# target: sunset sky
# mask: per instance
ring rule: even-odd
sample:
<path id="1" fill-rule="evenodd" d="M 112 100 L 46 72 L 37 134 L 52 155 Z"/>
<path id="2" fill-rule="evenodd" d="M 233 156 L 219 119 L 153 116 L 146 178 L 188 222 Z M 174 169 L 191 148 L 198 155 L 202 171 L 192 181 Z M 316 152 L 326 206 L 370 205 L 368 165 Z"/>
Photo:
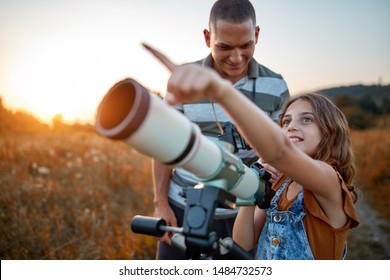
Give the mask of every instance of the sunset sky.
<path id="1" fill-rule="evenodd" d="M 208 27 L 209 12 L 214 0 L 144 0 L 0 0 L 0 94 L 4 105 L 10 108 L 27 110 L 48 123 L 55 114 L 62 114 L 66 121 L 93 122 L 95 112 L 100 100 L 115 82 L 126 77 L 132 77 L 150 89 L 164 92 L 168 71 L 140 46 L 143 41 L 160 50 L 177 63 L 193 61 L 204 57 L 210 52 L 203 40 L 203 29 Z M 328 87 L 357 84 L 390 84 L 390 0 L 294 0 L 253 0 L 261 30 L 254 58 L 262 64 L 283 75 L 292 94 Z"/>

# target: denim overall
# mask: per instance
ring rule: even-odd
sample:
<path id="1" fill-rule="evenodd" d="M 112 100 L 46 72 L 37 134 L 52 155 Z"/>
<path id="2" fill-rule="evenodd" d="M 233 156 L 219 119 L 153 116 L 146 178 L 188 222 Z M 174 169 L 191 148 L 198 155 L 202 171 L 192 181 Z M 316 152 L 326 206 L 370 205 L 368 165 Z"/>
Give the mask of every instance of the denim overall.
<path id="1" fill-rule="evenodd" d="M 267 219 L 263 229 L 259 240 L 257 249 L 258 259 L 271 260 L 313 260 L 314 258 L 309 243 L 304 226 L 303 219 L 306 214 L 303 202 L 303 188 L 301 187 L 297 198 L 291 207 L 288 211 L 278 211 L 278 202 L 283 192 L 291 179 L 287 179 L 276 193 L 272 201 L 270 206 L 266 211 Z M 344 247 L 343 260 L 346 254 L 346 246 Z"/>
<path id="2" fill-rule="evenodd" d="M 286 259 L 310 260 L 314 259 L 313 255 L 311 251 L 302 220 L 306 213 L 303 204 L 303 189 L 301 188 L 299 192 L 298 197 L 294 202 L 291 208 L 287 211 L 278 211 L 278 207 L 277 204 L 283 192 L 290 181 L 288 178 L 283 184 L 276 193 L 272 201 L 270 206 L 266 211 L 267 219 L 258 243 L 258 259 L 273 260 L 288 260 Z"/>

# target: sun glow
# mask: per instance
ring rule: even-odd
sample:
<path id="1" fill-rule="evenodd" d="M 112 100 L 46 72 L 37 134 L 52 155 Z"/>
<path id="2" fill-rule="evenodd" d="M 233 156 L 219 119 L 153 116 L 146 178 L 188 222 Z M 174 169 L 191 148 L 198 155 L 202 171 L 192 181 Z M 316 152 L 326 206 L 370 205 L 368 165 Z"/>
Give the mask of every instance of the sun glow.
<path id="1" fill-rule="evenodd" d="M 163 1 L 86 0 L 50 1 L 44 0 L 28 1 L 2 0 L 0 5 L 0 94 L 4 106 L 13 110 L 26 110 L 46 122 L 50 122 L 54 115 L 61 114 L 65 122 L 93 122 L 96 109 L 101 99 L 113 84 L 122 78 L 131 77 L 152 90 L 164 92 L 169 72 L 140 45 L 145 42 L 157 48 L 178 64 L 202 59 L 209 54 L 209 49 L 205 46 L 202 31 L 207 26 L 209 11 L 214 1 L 192 1 L 184 6 L 181 1 L 173 1 L 172 6 Z M 387 61 L 389 41 L 388 29 L 384 28 L 388 22 L 389 1 L 373 5 L 364 2 L 352 6 L 355 12 L 351 13 L 351 5 L 346 1 L 335 10 L 332 5 L 305 0 L 305 9 L 298 9 L 288 1 L 281 3 L 252 1 L 258 14 L 261 31 L 255 54 L 256 60 L 284 77 L 292 94 L 341 85 L 378 83 L 388 85 L 390 73 Z M 312 24 L 312 15 L 320 9 L 326 11 Z M 290 30 L 305 30 L 299 34 L 286 32 L 285 27 L 291 25 Z M 332 25 L 338 28 L 329 28 L 328 14 L 334 14 Z M 292 12 L 280 13 L 281 8 Z M 317 48 L 312 47 L 313 39 Z"/>
<path id="2" fill-rule="evenodd" d="M 34 46 L 18 58 L 18 61 L 9 72 L 10 90 L 17 98 L 18 106 L 26 108 L 43 121 L 50 123 L 54 115 L 61 114 L 66 122 L 78 121 L 92 123 L 95 111 L 100 101 L 109 88 L 117 81 L 126 77 L 155 77 L 151 80 L 139 81 L 154 90 L 162 91 L 169 73 L 165 77 L 160 68 L 149 70 L 149 75 L 145 75 L 144 70 L 136 65 L 142 65 L 140 55 L 136 52 L 144 52 L 144 56 L 148 55 L 142 48 L 140 44 L 131 44 L 123 42 L 122 48 L 130 48 L 121 50 L 119 46 L 111 50 L 110 42 L 99 42 L 95 40 L 79 38 L 70 39 L 62 35 L 61 39 L 52 39 Z M 154 60 L 150 62 L 159 65 Z M 136 49 L 130 52 L 131 47 Z"/>
<path id="3" fill-rule="evenodd" d="M 90 119 L 90 115 L 97 103 L 103 92 L 109 85 L 102 76 L 106 76 L 109 79 L 119 73 L 116 71 L 110 71 L 112 77 L 103 71 L 108 68 L 121 70 L 117 67 L 112 67 L 109 60 L 103 58 L 97 54 L 92 47 L 93 41 L 83 42 L 81 38 L 73 38 L 71 41 L 67 36 L 61 38 L 53 39 L 40 43 L 29 48 L 29 50 L 19 57 L 18 61 L 10 71 L 10 79 L 12 86 L 12 90 L 24 104 L 20 104 L 45 121 L 49 121 L 55 114 L 63 114 L 64 120 L 73 121 L 77 119 Z"/>

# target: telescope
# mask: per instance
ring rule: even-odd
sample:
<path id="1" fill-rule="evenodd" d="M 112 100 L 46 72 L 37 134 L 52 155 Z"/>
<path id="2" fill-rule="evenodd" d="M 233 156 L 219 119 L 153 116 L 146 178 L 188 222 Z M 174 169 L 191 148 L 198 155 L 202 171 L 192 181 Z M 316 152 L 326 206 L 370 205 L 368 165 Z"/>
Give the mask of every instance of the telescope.
<path id="1" fill-rule="evenodd" d="M 227 148 L 226 144 L 211 139 L 203 135 L 199 127 L 188 119 L 180 112 L 167 104 L 157 95 L 149 93 L 147 89 L 131 78 L 127 78 L 116 83 L 103 98 L 97 110 L 95 127 L 98 134 L 113 139 L 124 141 L 139 152 L 173 168 L 181 167 L 194 174 L 204 187 L 200 189 L 190 189 L 187 196 L 183 234 L 205 238 L 208 234 L 208 230 L 214 214 L 216 207 L 225 207 L 233 209 L 237 206 L 244 206 L 257 205 L 261 208 L 267 208 L 273 195 L 266 172 L 258 162 L 249 168 Z"/>

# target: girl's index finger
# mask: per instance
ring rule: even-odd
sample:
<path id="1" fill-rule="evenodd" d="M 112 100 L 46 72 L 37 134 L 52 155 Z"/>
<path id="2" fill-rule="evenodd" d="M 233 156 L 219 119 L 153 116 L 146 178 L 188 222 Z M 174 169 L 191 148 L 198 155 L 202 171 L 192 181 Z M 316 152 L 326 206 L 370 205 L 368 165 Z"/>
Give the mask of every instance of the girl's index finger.
<path id="1" fill-rule="evenodd" d="M 164 55 L 163 54 L 152 47 L 144 43 L 141 44 L 158 59 L 162 64 L 166 66 L 171 73 L 174 71 L 177 66 L 177 65 L 172 62 Z"/>

